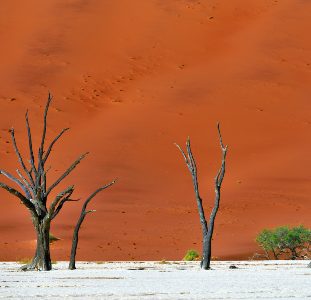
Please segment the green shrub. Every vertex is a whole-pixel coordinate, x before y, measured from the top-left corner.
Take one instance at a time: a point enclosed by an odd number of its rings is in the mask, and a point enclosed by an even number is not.
[[[263,248],[268,258],[269,258],[269,252],[272,252],[275,259],[277,259],[277,256],[275,251],[278,245],[276,236],[273,231],[274,230],[265,229],[257,236],[256,240],[260,247]]]
[[[281,226],[270,230],[269,229],[265,229],[257,236],[256,240],[259,245],[265,252],[267,257],[270,258],[270,254],[272,254],[274,259],[277,259],[281,256],[292,259],[307,258],[310,256],[311,230],[301,225],[296,227]]]
[[[192,261],[197,260],[200,256],[196,250],[188,250],[186,254],[183,259],[185,261]]]

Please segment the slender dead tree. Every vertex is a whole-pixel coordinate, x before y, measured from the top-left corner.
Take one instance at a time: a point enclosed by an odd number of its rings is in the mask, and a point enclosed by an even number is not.
[[[22,192],[4,183],[0,182],[0,188],[4,189],[19,199],[24,206],[29,210],[36,233],[37,242],[35,254],[31,262],[20,269],[24,270],[51,270],[52,266],[51,264],[49,235],[51,222],[59,213],[66,202],[75,201],[71,196],[74,190],[74,186],[69,186],[65,189],[57,194],[53,200],[48,202],[49,195],[76,167],[86,156],[88,153],[81,154],[58,179],[49,186],[47,184],[47,173],[49,169],[46,166],[48,159],[56,143],[69,128],[63,129],[52,141],[47,147],[45,147],[47,126],[47,117],[52,97],[49,92],[48,98],[43,117],[43,130],[36,160],[34,152],[30,124],[27,110],[25,118],[28,137],[29,155],[29,167],[26,163],[19,150],[15,137],[15,133],[13,127],[10,131],[13,146],[19,162],[21,169],[16,169],[17,177],[1,169],[0,174],[4,176],[17,185]]]
[[[192,153],[189,136],[186,142],[186,146],[187,156],[179,145],[175,144],[180,151],[191,174],[193,183],[196,200],[200,219],[202,229],[203,241],[203,247],[201,264],[201,268],[206,270],[210,269],[211,253],[211,246],[214,228],[214,224],[217,212],[219,208],[221,187],[225,172],[226,156],[228,147],[223,145],[222,137],[219,122],[217,126],[222,154],[222,161],[221,166],[215,178],[215,199],[214,206],[211,213],[210,218],[208,224],[206,219],[201,197],[199,191],[199,187],[197,175],[197,169],[195,161]]]
[[[87,206],[92,199],[100,192],[106,189],[112,185],[117,181],[113,180],[112,182],[99,188],[88,197],[85,201],[82,207],[81,212],[74,230],[72,239],[71,256],[70,255],[69,269],[72,270],[76,269],[75,262],[76,252],[78,244],[79,236],[79,231],[82,224],[84,220],[86,215],[89,213],[95,212],[97,210],[87,210]]]

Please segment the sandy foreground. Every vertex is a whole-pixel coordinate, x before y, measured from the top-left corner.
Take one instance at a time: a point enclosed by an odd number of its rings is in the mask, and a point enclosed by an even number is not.
[[[201,271],[197,262],[179,262],[153,262],[79,262],[75,271],[67,270],[68,262],[59,262],[54,265],[54,270],[50,272],[18,272],[19,265],[14,262],[4,262],[0,264],[0,298],[21,299],[29,299],[38,297],[51,298],[82,299],[256,299],[306,299],[311,297],[311,269],[307,267],[308,261],[225,261],[213,262],[211,271]],[[238,269],[228,269],[233,263]]]

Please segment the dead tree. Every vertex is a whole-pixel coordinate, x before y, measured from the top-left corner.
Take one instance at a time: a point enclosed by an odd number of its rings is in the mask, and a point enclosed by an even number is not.
[[[74,230],[72,239],[71,256],[70,255],[69,269],[72,270],[76,269],[75,262],[76,252],[78,244],[79,236],[79,231],[82,224],[85,218],[85,217],[88,213],[95,212],[95,210],[86,210],[89,203],[98,193],[114,184],[117,181],[115,180],[110,183],[104,186],[103,186],[98,189],[86,199],[82,207],[82,209],[77,223]]]
[[[70,198],[74,190],[74,186],[69,186],[65,189],[57,194],[53,200],[48,202],[51,193],[76,167],[85,157],[88,153],[81,154],[59,178],[49,186],[47,183],[47,173],[49,169],[46,166],[48,159],[56,143],[69,128],[63,129],[52,141],[46,148],[47,114],[53,97],[49,94],[43,117],[43,130],[36,160],[34,152],[30,124],[27,110],[25,118],[28,137],[29,155],[29,166],[27,165],[19,150],[15,137],[15,133],[13,127],[10,131],[13,146],[19,162],[21,169],[16,169],[17,177],[1,169],[0,173],[19,187],[22,192],[4,183],[0,183],[0,188],[4,189],[19,199],[24,206],[29,210],[36,233],[37,244],[35,254],[31,262],[20,269],[24,270],[51,270],[52,266],[51,264],[49,234],[51,222],[59,213],[66,202],[77,201]]]
[[[214,206],[211,213],[210,218],[208,224],[205,215],[201,197],[199,191],[199,187],[197,175],[197,169],[196,165],[191,149],[190,138],[187,139],[186,146],[187,156],[179,145],[175,144],[178,148],[182,154],[190,173],[191,173],[194,189],[198,210],[202,229],[203,241],[203,247],[201,264],[201,268],[206,270],[210,268],[211,254],[211,246],[214,228],[214,224],[217,212],[219,208],[221,187],[225,172],[226,157],[227,151],[227,146],[223,145],[222,137],[219,122],[217,126],[222,154],[222,161],[221,166],[215,178],[215,199]]]

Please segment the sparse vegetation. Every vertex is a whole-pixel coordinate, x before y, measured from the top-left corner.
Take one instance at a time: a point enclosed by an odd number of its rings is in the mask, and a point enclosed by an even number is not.
[[[194,261],[199,259],[200,257],[199,253],[195,250],[191,249],[190,251],[189,249],[183,259],[185,261]]]
[[[272,229],[265,229],[257,236],[256,240],[260,247],[265,251],[265,255],[267,259],[271,259],[271,255],[274,259],[279,259],[280,257],[290,259],[306,259],[310,258],[311,230],[301,225],[296,227],[282,226]]]

